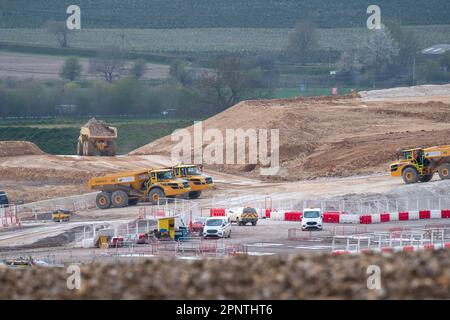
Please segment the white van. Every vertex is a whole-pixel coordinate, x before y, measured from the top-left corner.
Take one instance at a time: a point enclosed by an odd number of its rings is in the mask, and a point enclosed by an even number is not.
[[[205,239],[209,237],[216,237],[223,238],[227,237],[230,238],[231,236],[231,221],[230,217],[225,216],[223,217],[208,217],[205,222],[205,224],[203,230],[203,236]]]
[[[302,230],[304,231],[309,229],[313,229],[322,230],[323,228],[323,216],[320,208],[308,208],[303,210],[302,219]]]

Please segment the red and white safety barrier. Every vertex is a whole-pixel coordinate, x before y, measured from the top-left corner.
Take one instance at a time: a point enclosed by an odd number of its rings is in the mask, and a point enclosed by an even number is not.
[[[446,209],[442,210],[423,210],[419,211],[397,212],[374,214],[364,214],[360,215],[356,214],[351,214],[336,212],[323,212],[323,222],[326,223],[353,224],[376,224],[397,221],[408,221],[430,219],[450,219],[450,210]],[[257,209],[260,216],[276,221],[301,221],[302,216],[302,212],[298,211],[267,209]],[[210,211],[210,216],[224,216],[235,213],[242,213],[242,208],[231,208],[227,209],[223,208],[212,208]]]
[[[397,246],[393,247],[371,248],[364,248],[359,251],[355,250],[336,250],[331,253],[336,255],[345,254],[351,254],[372,253],[395,252],[411,252],[427,250],[431,250],[450,249],[450,243],[439,243],[437,244],[433,244],[415,245],[417,246],[411,245]]]

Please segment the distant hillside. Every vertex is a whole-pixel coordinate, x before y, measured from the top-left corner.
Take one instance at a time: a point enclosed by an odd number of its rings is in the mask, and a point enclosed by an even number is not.
[[[347,0],[343,1],[331,0],[286,0],[282,1],[270,0],[119,0],[32,0],[16,0],[12,1],[0,1],[0,27],[15,28],[29,28],[40,27],[49,20],[64,20],[66,16],[65,11],[68,5],[76,3],[82,8],[82,25],[86,28],[225,28],[229,27],[240,28],[290,28],[298,21],[306,18],[315,22],[321,27],[327,28],[342,27],[361,27],[365,25],[366,17],[366,8],[371,4],[378,4],[382,9],[383,17],[396,18],[408,25],[416,25],[445,24],[449,23],[450,1],[446,0]]]

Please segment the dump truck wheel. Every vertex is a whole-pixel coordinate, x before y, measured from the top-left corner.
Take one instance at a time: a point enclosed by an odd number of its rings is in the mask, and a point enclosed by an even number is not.
[[[107,192],[102,192],[98,194],[96,198],[96,204],[98,208],[103,209],[107,209],[110,207],[111,203],[111,195]]]
[[[200,197],[201,193],[201,191],[193,191],[189,192],[189,198],[192,199],[196,199]]]
[[[118,190],[113,193],[111,197],[111,200],[113,207],[119,208],[127,206],[129,202],[129,198],[127,193],[121,190]]]
[[[161,189],[157,188],[153,188],[155,189],[150,190],[149,195],[148,193],[149,201],[154,205],[160,203],[162,198],[164,198],[165,194],[164,193]]]
[[[78,140],[77,147],[77,155],[82,156],[83,156],[84,152],[83,154],[83,144],[79,141]]]
[[[409,167],[404,170],[402,176],[405,183],[405,184],[409,184],[416,183],[419,181],[419,176],[417,171],[415,168]]]
[[[450,164],[445,163],[440,166],[439,166],[438,170],[439,178],[443,180],[450,179]]]
[[[421,181],[419,182],[428,182],[432,180],[433,176],[433,174],[429,174],[431,175],[426,175],[422,176],[419,180]]]

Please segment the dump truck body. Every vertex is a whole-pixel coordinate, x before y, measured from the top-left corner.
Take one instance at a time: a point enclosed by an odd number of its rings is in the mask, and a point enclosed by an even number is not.
[[[107,126],[104,122],[96,120],[97,119],[93,118],[80,129],[80,135],[78,139],[77,150],[77,155],[91,156],[98,154],[102,156],[115,156],[116,150],[117,128],[109,126]]]
[[[172,167],[172,169],[175,177],[187,180],[191,189],[188,196],[192,199],[198,198],[203,190],[209,189],[214,187],[213,178],[203,173],[199,170],[198,166],[194,165],[179,165]]]
[[[140,202],[150,201],[153,204],[157,204],[163,198],[184,195],[190,191],[189,184],[187,181],[174,178],[172,171],[169,169],[150,169],[146,170],[124,172],[98,177],[91,178],[88,183],[90,190],[97,190],[102,191],[97,195],[96,202],[98,208],[103,209],[109,208],[112,204],[113,207],[124,207],[128,205],[134,205]]]
[[[407,184],[419,182],[426,182],[430,181],[435,173],[438,173],[441,179],[450,179],[450,145],[446,145],[442,146],[438,146],[427,148],[417,148],[402,150],[402,159],[390,164],[390,175],[393,177],[402,177],[405,183]]]

